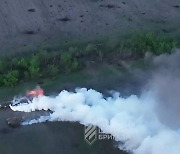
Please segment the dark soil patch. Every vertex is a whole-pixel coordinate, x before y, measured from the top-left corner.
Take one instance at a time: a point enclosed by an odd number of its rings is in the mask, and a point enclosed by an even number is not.
[[[59,18],[58,21],[66,22],[71,21],[71,19],[67,17],[63,17],[65,18]]]
[[[172,7],[179,8],[180,8],[180,5],[175,5]]]
[[[35,12],[35,9],[31,8],[32,9],[28,9],[28,12]]]
[[[121,3],[124,5],[126,5],[126,3],[124,2]]]
[[[117,6],[113,4],[109,4],[105,5],[99,5],[100,7],[109,8],[110,9],[117,8]]]
[[[37,32],[29,30],[27,30],[23,32],[24,34],[31,35],[37,34]]]

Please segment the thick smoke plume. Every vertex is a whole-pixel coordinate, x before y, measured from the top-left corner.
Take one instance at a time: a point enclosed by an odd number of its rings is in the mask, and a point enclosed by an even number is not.
[[[152,76],[146,88],[140,96],[132,95],[125,98],[115,91],[112,97],[105,97],[100,93],[92,89],[80,88],[75,90],[75,92],[61,91],[58,96],[54,97],[43,96],[33,99],[32,103],[28,104],[21,104],[17,106],[11,106],[11,109],[15,111],[29,112],[37,110],[51,110],[52,112],[50,116],[42,117],[40,119],[23,122],[24,125],[48,121],[77,121],[85,125],[92,124],[101,128],[104,132],[112,134],[115,138],[115,140],[123,142],[124,144],[119,146],[120,149],[126,150],[131,152],[134,154],[180,154],[180,123],[179,119],[180,115],[180,77],[179,79],[180,72],[179,68],[180,64],[180,52],[176,52],[171,55],[162,55],[153,59],[153,63],[156,68],[151,72]]]

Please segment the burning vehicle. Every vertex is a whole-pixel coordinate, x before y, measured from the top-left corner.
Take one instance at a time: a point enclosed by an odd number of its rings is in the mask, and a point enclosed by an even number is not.
[[[0,109],[6,109],[11,107],[9,106],[15,106],[19,104],[30,103],[32,103],[30,102],[34,99],[33,98],[37,97],[42,96],[44,95],[44,91],[43,90],[40,86],[35,86],[37,87],[33,90],[27,91],[26,96],[20,97],[16,97],[11,101],[10,101],[0,104]]]
[[[33,99],[37,97],[42,96],[44,95],[44,91],[43,90],[40,86],[35,86],[37,87],[33,90],[27,91],[26,95],[22,97],[17,97],[15,98],[11,101],[0,104],[0,109],[10,109],[10,106],[16,106],[20,104],[27,104],[31,103]],[[24,113],[20,116],[18,116],[20,115],[9,118],[7,118],[7,121],[6,119],[8,126],[9,126],[13,128],[17,128],[17,127],[21,126],[21,123],[26,120],[28,119],[35,118],[48,113],[49,112],[44,113],[43,111],[41,112],[36,112],[28,114]]]

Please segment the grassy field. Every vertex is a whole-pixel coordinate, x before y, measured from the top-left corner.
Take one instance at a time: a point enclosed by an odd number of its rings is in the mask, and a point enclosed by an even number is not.
[[[21,96],[25,95],[27,91],[33,89],[38,85],[39,85],[44,89],[45,93],[45,95],[56,95],[62,90],[73,90],[78,87],[94,88],[95,89],[100,91],[107,90],[117,86],[123,88],[124,83],[127,83],[123,80],[131,80],[131,78],[129,74],[132,70],[137,69],[145,69],[149,68],[150,64],[146,61],[141,59],[139,60],[134,60],[128,61],[123,65],[125,66],[115,66],[111,64],[105,63],[86,69],[71,73],[61,75],[61,74],[52,79],[53,78],[47,78],[36,80],[30,80],[26,82],[21,82],[16,86],[12,88],[13,87],[6,87],[8,86],[1,87],[0,92],[0,103],[4,102],[5,101],[12,100],[14,96]]]
[[[1,97],[6,96],[6,93],[12,93],[12,94],[16,91],[21,91],[18,89],[26,90],[33,87],[43,81],[45,87],[56,86],[56,82],[70,82],[73,80],[77,80],[81,81],[88,76],[85,72],[95,67],[102,65],[106,63],[110,65],[122,67],[127,69],[128,66],[124,65],[124,61],[134,60],[138,60],[139,65],[142,65],[140,61],[143,59],[147,52],[151,53],[154,55],[159,55],[165,53],[169,54],[173,52],[173,49],[179,47],[180,45],[179,41],[165,36],[159,36],[154,33],[146,33],[142,34],[136,34],[122,42],[116,43],[116,45],[110,46],[105,43],[101,44],[97,43],[81,44],[77,44],[73,46],[68,46],[58,51],[41,51],[19,55],[14,56],[4,57],[0,59],[0,88],[1,86],[0,95]],[[109,71],[105,69],[104,71]]]

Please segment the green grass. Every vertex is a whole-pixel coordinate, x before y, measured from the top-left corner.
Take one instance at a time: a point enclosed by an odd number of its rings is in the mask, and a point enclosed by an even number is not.
[[[131,69],[136,69],[137,68],[143,70],[147,69],[151,67],[151,62],[147,60],[141,59],[133,61],[131,61],[130,64]]]
[[[7,100],[11,100],[14,96],[18,96],[19,94],[24,95],[25,95],[27,91],[35,88],[39,83],[40,82],[42,82],[41,86],[44,90],[47,95],[52,92],[55,91],[55,92],[62,88],[64,88],[65,85],[78,85],[82,83],[87,83],[92,81],[90,80],[97,78],[101,78],[105,76],[107,77],[112,76],[117,76],[117,74],[120,78],[123,75],[124,71],[124,70],[120,68],[116,68],[111,65],[108,65],[106,64],[99,67],[94,68],[91,70],[84,70],[76,72],[74,72],[69,74],[59,75],[52,79],[50,78],[35,80],[30,80],[25,83],[23,82],[20,83],[16,86],[14,88],[10,87],[1,87],[0,92],[0,103]]]
[[[115,75],[121,75],[127,71],[124,67],[119,67],[121,68],[110,65],[102,65],[104,66],[100,67],[100,71],[99,69],[100,74],[106,76],[110,74]]]
[[[159,36],[154,33],[148,33],[144,34],[139,34],[134,36],[128,40],[127,40],[121,44],[121,48],[122,52],[128,51],[132,53],[131,54],[143,55],[147,52],[151,52],[156,55],[159,55],[165,53],[171,53],[173,48],[178,47],[178,42],[174,40],[173,39],[166,36]]]
[[[56,76],[56,78],[52,79],[43,79],[39,81],[43,82],[42,87],[45,91],[45,92],[50,90],[48,89],[54,90],[58,89],[61,85],[65,85],[67,83],[73,83],[83,81],[89,79],[91,77],[87,72],[81,71],[82,72],[68,74]],[[25,83],[20,83],[16,86],[14,88],[10,87],[1,87],[0,92],[0,101],[8,100],[13,98],[13,96],[16,96],[20,94],[25,95],[28,90],[33,89],[35,88],[38,83],[39,82],[35,80],[31,80]]]
[[[17,55],[17,57],[4,57],[0,59],[0,87],[7,86],[12,87],[16,85],[21,82],[25,82],[30,80],[45,79],[47,78],[52,79],[59,75],[65,75],[69,73],[77,72],[86,68],[88,62],[92,62],[98,64],[106,62],[108,63],[108,57],[115,64],[119,57],[119,61],[124,58],[129,59],[138,59],[143,58],[146,52],[150,52],[155,55],[159,55],[165,53],[172,53],[172,49],[180,46],[180,42],[176,41],[169,37],[161,36],[151,32],[152,33],[137,34],[128,38],[124,41],[120,41],[116,40],[116,45],[110,46],[106,43],[92,43],[82,44],[80,43],[73,46],[68,46],[62,50],[58,51],[53,51],[49,52],[45,51],[34,52],[29,54]]]
[[[1,101],[0,103],[3,101],[11,100],[14,96],[16,96],[20,94],[24,95],[25,94],[27,90],[32,89],[37,85],[37,82],[33,81],[29,81],[26,83],[21,84],[23,83],[21,83],[17,85],[17,86],[13,88],[9,87],[1,87],[0,94],[0,101]]]
[[[88,73],[88,72],[81,71],[77,73],[65,74],[67,75],[61,75],[57,76],[54,80],[49,79],[45,79],[44,82],[43,86],[41,87],[46,91],[50,90],[49,89],[53,90],[54,89],[58,89],[61,85],[65,85],[67,83],[73,83],[82,82],[89,79],[90,77],[91,79],[91,75],[89,74]]]

